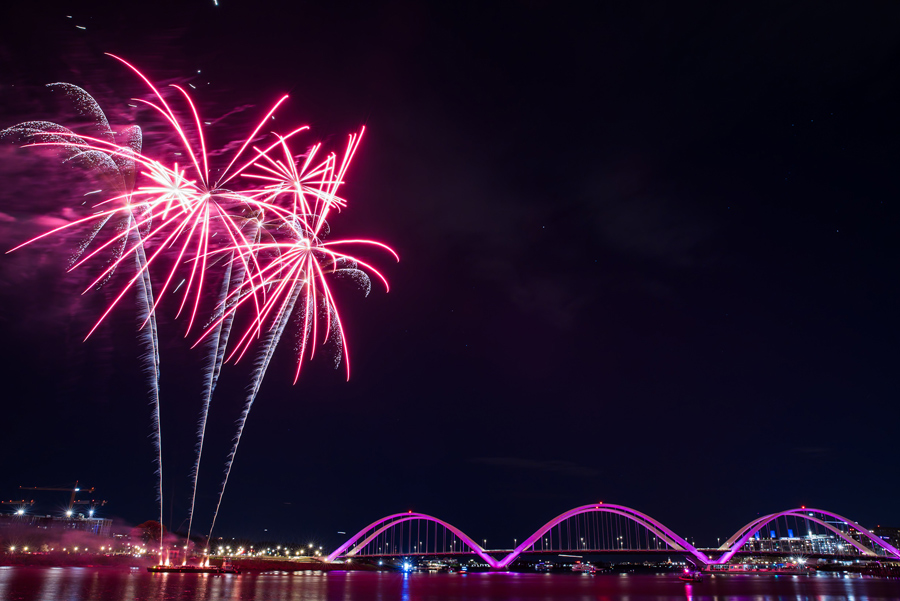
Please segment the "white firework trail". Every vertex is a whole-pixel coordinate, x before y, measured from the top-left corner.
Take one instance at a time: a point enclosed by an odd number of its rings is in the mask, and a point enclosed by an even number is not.
[[[189,543],[196,502],[197,486],[210,405],[224,361],[227,346],[235,315],[235,311],[227,311],[232,289],[239,291],[244,287],[248,266],[243,263],[244,259],[238,260],[233,251],[227,263],[220,292],[217,313],[212,317],[215,322],[214,333],[207,344],[210,351],[203,391],[203,401],[198,429],[197,456],[192,472],[192,495],[187,538]],[[254,218],[248,220],[253,230],[253,244],[258,244],[262,230],[260,222]]]
[[[154,298],[149,273],[146,267],[147,259],[143,248],[138,238],[138,247],[135,253],[135,268],[141,275],[136,288],[138,297],[138,318],[140,339],[145,351],[142,357],[150,387],[150,403],[152,407],[151,425],[152,429],[151,439],[157,452],[156,460],[158,480],[157,496],[159,503],[160,546],[159,553],[161,561],[163,550],[163,472],[161,434],[159,381],[160,373],[159,367],[160,363],[157,324],[154,308]],[[131,229],[131,236],[140,238],[135,228]]]
[[[209,410],[211,402],[218,380],[224,360],[227,343],[234,317],[234,313],[230,313],[215,326],[215,331],[208,344],[210,355],[206,371],[206,378],[203,391],[203,401],[197,435],[198,439],[196,447],[196,460],[191,475],[193,482],[187,537],[189,543],[195,509],[197,488],[198,481]],[[233,265],[230,260],[224,275],[220,296],[220,302],[223,306],[228,297],[232,276]],[[243,268],[239,264],[238,269],[239,273],[234,276],[239,287],[243,279]]]
[[[290,319],[293,308],[306,282],[297,282],[286,306],[278,318],[276,326],[269,329],[265,336],[265,341],[254,366],[248,396],[241,414],[238,420],[238,427],[233,446],[226,460],[225,475],[213,517],[207,544],[207,551],[209,543],[212,539],[212,534],[233,464],[250,411],[257,396],[262,382],[275,350]]]

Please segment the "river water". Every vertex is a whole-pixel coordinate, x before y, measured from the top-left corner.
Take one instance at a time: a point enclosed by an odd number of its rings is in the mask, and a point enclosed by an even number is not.
[[[678,580],[676,575],[601,575],[520,573],[404,574],[389,572],[313,572],[244,574],[237,576],[182,574],[150,574],[145,571],[114,568],[70,568],[0,567],[0,601],[197,601],[426,601],[481,600],[504,601],[569,600],[598,601],[609,600],[638,601],[662,600],[759,601],[765,600],[868,601],[900,599],[900,580],[853,576],[827,576],[723,575],[709,576],[701,583],[687,584]]]

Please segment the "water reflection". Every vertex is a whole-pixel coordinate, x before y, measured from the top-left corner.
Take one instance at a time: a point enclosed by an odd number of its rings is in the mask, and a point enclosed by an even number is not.
[[[523,601],[564,600],[569,601],[770,601],[886,601],[900,598],[900,581],[861,577],[843,578],[839,576],[777,577],[770,575],[714,575],[699,583],[683,583],[674,575],[597,575],[513,573],[417,574],[359,572],[314,572],[246,574],[239,576],[184,574],[150,574],[144,571],[107,568],[12,568],[0,568],[0,600],[33,601],[232,601],[262,600],[267,601],[458,601],[462,600]]]
[[[404,572],[402,576],[403,580],[402,581],[401,597],[401,601],[410,601],[409,583],[411,576],[408,572]]]

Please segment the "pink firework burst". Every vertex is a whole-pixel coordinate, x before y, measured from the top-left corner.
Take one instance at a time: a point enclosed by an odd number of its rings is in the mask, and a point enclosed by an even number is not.
[[[83,136],[49,122],[29,122],[16,127],[35,146],[57,147],[66,153],[66,158],[87,157],[117,172],[121,180],[110,197],[95,204],[90,215],[43,233],[15,247],[12,251],[72,228],[88,228],[92,231],[72,270],[112,256],[84,292],[106,282],[121,265],[134,260],[135,270],[86,336],[90,336],[131,290],[137,290],[141,303],[142,328],[147,325],[152,346],[160,495],[162,500],[162,460],[159,431],[158,366],[155,315],[161,301],[183,288],[176,316],[186,315],[186,336],[195,325],[212,282],[219,282],[214,311],[198,341],[208,341],[210,352],[203,393],[188,536],[192,527],[198,476],[209,408],[237,312],[250,313],[228,357],[240,359],[261,339],[250,386],[218,499],[220,504],[246,420],[276,347],[293,316],[299,323],[295,383],[307,356],[312,359],[317,343],[336,342],[338,363],[342,358],[350,378],[349,347],[329,279],[335,276],[350,276],[370,289],[370,274],[388,287],[387,279],[373,265],[344,250],[356,248],[378,248],[398,257],[392,249],[379,241],[358,239],[326,241],[329,216],[348,205],[338,194],[365,129],[350,136],[342,153],[325,153],[319,143],[298,154],[290,146],[305,126],[285,133],[260,133],[287,95],[277,101],[241,143],[224,168],[213,179],[204,130],[196,105],[182,86],[170,86],[190,119],[182,120],[164,94],[143,73],[123,59],[110,55],[133,71],[152,91],[152,100],[136,99],[162,117],[178,140],[184,162],[169,164],[153,158],[143,147],[138,127],[115,135],[104,117],[98,120],[97,135]],[[123,226],[103,229],[104,225],[113,220]],[[217,504],[210,533],[218,514]]]

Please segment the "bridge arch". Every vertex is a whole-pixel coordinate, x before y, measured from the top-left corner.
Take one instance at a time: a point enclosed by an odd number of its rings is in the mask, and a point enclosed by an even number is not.
[[[839,529],[824,521],[809,514],[809,510],[801,509],[807,514],[799,514],[794,510],[763,516],[752,521],[746,525],[720,546],[719,550],[727,552],[733,548],[735,542],[746,534],[748,537],[743,544],[769,524],[782,517],[797,517],[820,525],[834,534],[858,550],[863,554],[872,556],[876,553],[851,538]],[[737,547],[729,558],[741,548]]]
[[[423,520],[440,525],[455,535],[477,555],[489,565],[494,568],[500,567],[496,559],[487,554],[477,542],[462,531],[451,524],[440,519],[426,514],[420,513],[407,512],[390,515],[378,520],[361,530],[333,552],[326,557],[327,561],[331,562],[341,555],[351,557],[383,533],[399,524],[415,520]],[[358,545],[353,545],[362,539]]]
[[[714,563],[721,564],[726,563],[758,532],[779,518],[791,516],[821,525],[866,556],[877,556],[876,550],[879,546],[889,555],[900,560],[900,551],[855,522],[835,513],[818,509],[808,508],[796,508],[763,516],[752,521],[739,530],[721,546],[729,548]],[[818,514],[829,517],[846,524],[858,532],[872,543],[871,549],[863,545],[849,536],[838,528],[811,514]]]
[[[497,567],[504,568],[508,566],[520,555],[525,552],[544,536],[543,535],[559,524],[579,515],[589,513],[608,513],[624,517],[648,530],[675,550],[687,552],[694,557],[702,564],[707,564],[712,561],[702,552],[697,549],[664,524],[645,514],[625,506],[599,503],[576,507],[557,516],[549,521],[515,548],[512,552],[498,562]]]
[[[506,568],[522,554],[534,549],[535,544],[551,531],[551,550],[553,543],[552,529],[556,528],[561,550],[565,548],[562,541],[563,523],[574,518],[575,524],[588,525],[602,533],[611,524],[607,518],[585,518],[581,522],[577,516],[590,513],[607,514],[626,519],[613,523],[620,524],[632,524],[629,528],[640,526],[631,532],[643,532],[645,542],[649,541],[649,533],[653,533],[657,546],[661,541],[673,550],[687,554],[689,559],[703,565],[727,563],[762,529],[782,518],[793,517],[817,524],[866,557],[879,557],[879,547],[883,555],[900,560],[900,551],[857,523],[833,512],[803,507],[770,514],[754,519],[739,530],[718,549],[724,553],[713,560],[663,524],[650,516],[625,506],[599,503],[576,507],[551,519],[500,560],[494,558],[472,538],[448,522],[426,514],[409,512],[389,515],[366,526],[327,557],[330,562],[341,556],[351,557],[377,541],[379,536],[398,526],[402,535],[404,523],[421,520],[444,528],[445,538],[448,531],[488,565],[496,569]],[[827,520],[828,518],[847,525],[865,539],[857,540]],[[634,548],[610,547],[608,539],[593,549],[641,551],[644,547]],[[428,554],[428,527],[426,523],[425,553],[420,547],[418,554]],[[567,536],[571,535],[572,521],[566,524]],[[454,544],[451,537],[451,553],[456,553]],[[641,545],[639,535],[637,544]],[[591,549],[586,546],[578,548]]]

